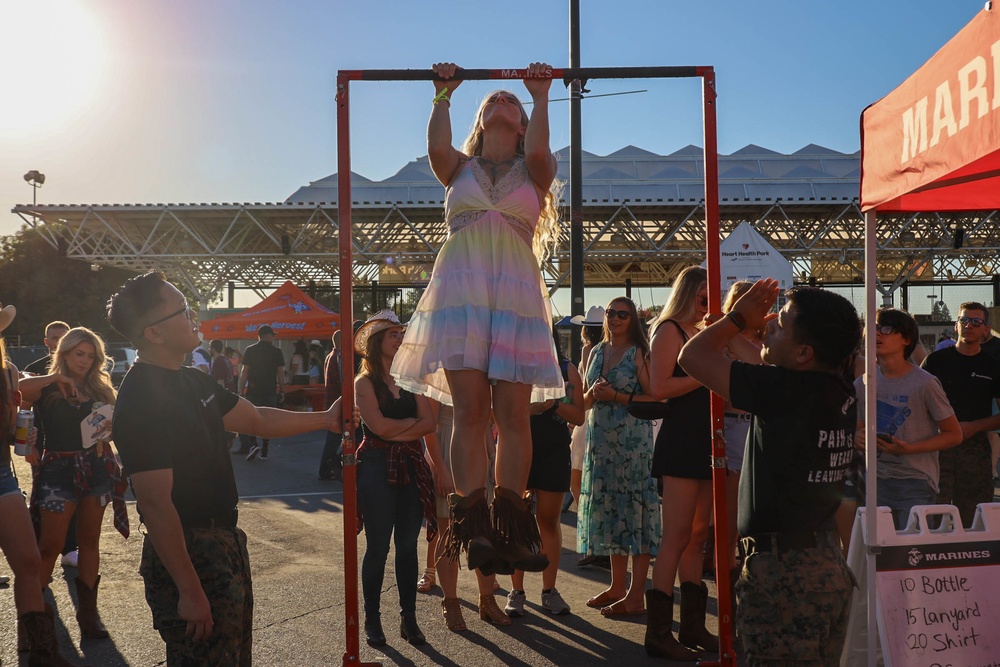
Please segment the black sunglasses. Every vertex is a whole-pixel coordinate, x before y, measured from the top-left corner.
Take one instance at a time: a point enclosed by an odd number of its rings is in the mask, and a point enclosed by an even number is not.
[[[616,317],[622,320],[626,320],[630,318],[631,314],[628,310],[615,310],[610,308],[606,310],[605,316],[608,320],[612,320]]]
[[[160,324],[181,314],[185,313],[188,321],[192,321],[194,315],[190,309],[189,305],[185,304],[184,308],[183,308],[164,317],[151,323],[146,325],[146,328]]]
[[[959,322],[962,326],[966,326],[976,328],[983,326],[987,322],[982,318],[973,318],[964,316],[959,318]]]
[[[879,334],[886,335],[890,335],[898,331],[896,327],[890,325],[878,324],[875,327],[875,332]]]

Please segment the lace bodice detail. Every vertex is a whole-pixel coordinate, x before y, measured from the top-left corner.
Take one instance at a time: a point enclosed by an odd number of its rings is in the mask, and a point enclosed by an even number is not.
[[[540,213],[540,207],[535,189],[531,182],[523,159],[517,159],[506,174],[493,185],[476,158],[470,158],[446,191],[445,212],[451,234],[474,222],[491,212],[498,214],[515,228],[519,235],[530,245]]]

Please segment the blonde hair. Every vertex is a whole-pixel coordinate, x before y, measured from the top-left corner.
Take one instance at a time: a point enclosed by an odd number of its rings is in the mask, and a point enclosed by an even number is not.
[[[559,221],[559,202],[564,183],[554,178],[542,203],[539,217],[532,241],[532,249],[540,265],[554,254],[561,232]],[[529,120],[528,115],[519,99],[512,92],[505,90],[497,90],[486,95],[478,108],[471,130],[462,147],[462,152],[471,157],[481,157],[483,144],[483,116],[486,106],[494,95],[501,93],[507,95],[517,103],[521,116],[522,126],[527,127]],[[520,136],[516,150],[516,156],[523,158],[525,153],[524,136]]]
[[[692,322],[695,315],[697,306],[696,300],[698,293],[707,282],[707,273],[705,269],[696,265],[685,268],[677,277],[674,282],[667,302],[651,326],[651,331],[655,331],[660,324],[668,319],[683,322]]]
[[[111,404],[115,403],[116,393],[113,387],[108,369],[108,359],[106,355],[104,341],[96,332],[84,327],[77,327],[69,330],[61,339],[49,365],[48,373],[58,373],[69,376],[69,369],[66,359],[69,353],[82,343],[89,343],[94,346],[95,354],[94,362],[78,388],[93,400]],[[53,395],[61,400],[62,395],[57,392]]]
[[[727,313],[731,311],[736,302],[742,296],[753,286],[752,282],[745,280],[738,280],[731,285],[724,299],[722,309],[723,313]]]

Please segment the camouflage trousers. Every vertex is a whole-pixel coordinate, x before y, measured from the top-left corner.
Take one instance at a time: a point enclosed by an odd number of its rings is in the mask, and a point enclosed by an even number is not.
[[[938,452],[940,469],[938,502],[942,504],[950,504],[957,507],[965,528],[971,527],[977,504],[993,502],[994,487],[991,450],[987,433],[978,433],[960,444],[956,447]]]
[[[752,552],[747,557],[740,577],[734,586],[738,601],[736,619],[737,631],[744,648],[748,666],[815,665],[834,667],[839,665],[846,632],[851,597],[855,584],[838,545],[834,546],[830,544],[804,549],[793,549],[782,553]]]
[[[165,642],[168,667],[250,667],[252,660],[253,593],[246,535],[240,528],[208,528],[184,530],[188,554],[211,606],[214,625],[211,635],[205,641],[195,642],[186,636],[186,622],[179,618],[177,609],[179,596],[177,587],[157,554],[149,537],[145,537],[139,571],[145,582],[145,595],[153,617],[153,624]]]

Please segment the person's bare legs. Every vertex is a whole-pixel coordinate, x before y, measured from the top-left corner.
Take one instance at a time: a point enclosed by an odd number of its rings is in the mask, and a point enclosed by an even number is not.
[[[56,560],[60,558],[70,522],[77,509],[77,504],[72,502],[65,502],[64,512],[56,512],[40,509],[41,526],[38,546],[40,561],[38,575],[43,587],[48,585],[51,580]]]
[[[570,491],[575,503],[579,504],[579,502],[582,484],[582,470],[572,469],[571,472]]]
[[[588,606],[594,606],[605,607],[624,598],[627,592],[627,580],[628,556],[620,554],[610,554],[611,576],[611,581],[609,587],[588,601]]]
[[[29,513],[19,492],[0,496],[0,549],[3,553],[14,576],[14,602],[18,617],[33,612],[41,612],[45,610],[41,584],[39,580],[40,558]]]
[[[542,553],[548,557],[550,565],[542,572],[542,590],[548,590],[555,587],[561,553],[562,541],[561,525],[560,521],[563,493],[536,490],[533,492],[536,500],[536,516],[542,541]],[[512,585],[515,590],[524,590],[524,571],[516,570],[512,577]]]
[[[699,583],[702,579],[704,560],[704,546],[711,529],[711,516],[713,503],[712,484],[711,480],[690,480],[695,482],[694,494],[695,504],[694,511],[691,517],[689,542],[681,556],[678,567],[678,577],[681,582]]]
[[[79,554],[78,567],[78,578],[89,588],[93,588],[99,574],[99,543],[106,506],[102,506],[98,497],[89,495],[81,500],[77,509],[77,527]]]
[[[428,561],[436,565],[438,579],[445,598],[453,598],[457,597],[457,583],[460,565],[458,559],[452,560],[439,552],[442,550],[437,550],[437,554],[434,560]],[[438,518],[439,535],[444,534],[448,527],[449,523],[449,519],[445,518]],[[440,540],[435,540],[435,543],[440,543]]]
[[[672,597],[678,569],[682,556],[691,543],[691,530],[697,503],[697,480],[663,476],[663,500],[661,508],[662,533],[661,546],[653,567],[652,587]]]
[[[490,414],[491,388],[485,372],[473,370],[450,370],[446,372],[454,403],[454,423],[450,447],[450,458],[457,494],[463,497],[485,487],[488,461],[485,445],[485,436]],[[530,438],[528,444],[530,452]]]
[[[727,519],[728,523],[728,543],[729,565],[730,571],[737,566],[737,551],[738,530],[737,526],[738,510],[738,488],[740,476],[740,471],[728,470],[726,480]]]
[[[498,437],[496,461],[496,485],[514,492],[520,495],[524,494],[531,465],[532,443],[530,427],[530,407],[531,385],[500,381],[493,388],[493,411],[498,431]]]

